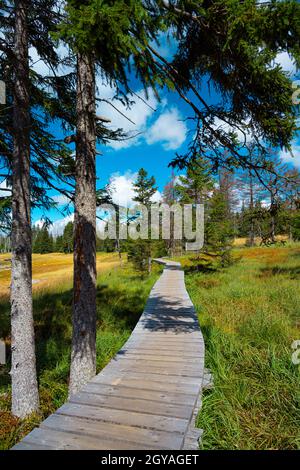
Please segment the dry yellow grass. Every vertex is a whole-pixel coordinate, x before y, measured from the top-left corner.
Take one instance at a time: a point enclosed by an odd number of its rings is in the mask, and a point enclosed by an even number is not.
[[[238,238],[235,238],[233,245],[236,247],[241,247],[246,246],[247,242],[247,237],[242,237]],[[277,235],[276,238],[277,241],[281,241],[283,240],[287,241],[288,240],[288,236],[286,235]],[[256,237],[255,240],[255,244],[258,245],[260,244],[261,240],[261,238],[260,237]]]
[[[33,289],[36,290],[50,288],[58,285],[62,282],[71,281],[73,273],[73,254],[54,253],[41,255],[39,254],[33,254]],[[7,296],[9,293],[10,279],[11,275],[10,264],[10,254],[0,254],[0,296]],[[118,266],[119,262],[118,253],[97,253],[97,272],[108,270]]]

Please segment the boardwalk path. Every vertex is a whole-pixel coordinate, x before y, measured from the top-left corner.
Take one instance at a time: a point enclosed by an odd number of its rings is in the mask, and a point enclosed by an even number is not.
[[[196,449],[200,431],[194,428],[195,415],[199,406],[204,373],[204,344],[194,308],[185,288],[184,273],[177,262],[157,260],[165,265],[163,273],[152,289],[144,311],[129,340],[110,363],[69,402],[65,404],[43,422],[12,449],[167,449]]]

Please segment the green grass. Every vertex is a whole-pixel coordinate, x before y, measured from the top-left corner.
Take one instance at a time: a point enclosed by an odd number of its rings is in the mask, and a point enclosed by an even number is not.
[[[206,345],[206,366],[211,369],[214,379],[214,390],[204,392],[202,409],[199,414],[197,423],[204,431],[202,445],[203,449],[300,449],[300,367],[292,364],[291,357],[292,352],[291,345],[292,341],[300,338],[300,302],[299,289],[300,267],[300,249],[298,244],[290,247],[241,249],[234,252],[236,263],[229,268],[208,273],[195,272],[195,262],[191,259],[186,258],[182,260],[187,272],[186,279],[187,287],[198,313]]]
[[[0,449],[8,449],[18,441],[43,419],[64,403],[67,397],[70,358],[72,290],[70,283],[42,291],[37,291],[34,296],[34,311],[38,376],[41,404],[40,414],[23,421],[14,418],[10,412],[10,391],[9,364],[5,368],[0,369]],[[142,278],[134,272],[130,266],[126,264],[123,268],[117,268],[103,273],[98,277],[97,300],[97,316],[98,320],[97,339],[97,371],[101,370],[123,345],[130,335],[140,316],[152,286],[161,270],[158,266],[154,267],[151,276]],[[9,340],[9,301],[0,299],[0,326],[1,334]]]

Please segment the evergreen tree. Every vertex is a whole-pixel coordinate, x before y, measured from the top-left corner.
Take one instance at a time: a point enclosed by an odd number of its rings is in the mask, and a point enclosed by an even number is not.
[[[32,263],[31,256],[32,250],[31,229],[30,166],[30,103],[28,52],[28,33],[27,16],[30,3],[26,0],[17,0],[15,8],[15,21],[14,58],[15,78],[13,104],[13,127],[12,190],[12,263],[11,274],[12,278],[11,289],[11,311],[12,361],[11,373],[12,385],[12,414],[22,418],[36,411],[39,406],[39,401],[36,371],[36,366],[32,304]]]
[[[95,86],[95,67],[99,65],[101,74],[120,90],[120,86],[124,86],[125,90],[129,90],[127,75],[129,58],[134,64],[137,75],[141,78],[145,88],[154,84],[155,80],[154,74],[147,61],[149,54],[145,47],[153,40],[161,20],[149,12],[150,2],[131,0],[103,1],[91,0],[83,3],[77,0],[69,0],[66,7],[67,17],[60,29],[61,36],[68,42],[77,56],[77,95],[76,150],[75,189],[74,269],[73,335],[69,394],[75,393],[95,374],[96,368],[96,187],[95,148],[97,129],[102,140],[107,133],[104,126],[96,125]]]
[[[0,158],[6,171],[6,180],[12,189],[12,197],[6,199],[6,206],[11,203],[12,219],[12,273],[11,300],[12,312],[11,319],[12,341],[12,411],[16,416],[23,417],[38,409],[38,397],[35,364],[34,336],[32,312],[31,263],[32,240],[31,231],[31,206],[49,209],[53,203],[47,194],[48,187],[57,188],[58,183],[65,180],[56,170],[56,166],[68,153],[64,146],[56,141],[48,130],[48,123],[57,117],[68,120],[72,118],[72,104],[66,105],[65,95],[70,96],[66,84],[72,86],[72,79],[57,76],[55,72],[59,64],[59,58],[55,50],[55,44],[48,33],[58,21],[57,2],[49,0],[33,1],[22,0],[14,2],[1,1],[0,23],[2,35],[0,39],[0,68],[1,78],[6,84],[6,108],[0,115],[1,138],[0,143]],[[29,47],[34,47],[39,55],[54,72],[53,76],[43,77],[29,67]]]
[[[234,234],[234,228],[232,224],[232,219],[228,215],[228,202],[225,195],[220,188],[215,188],[212,196],[209,202],[209,213],[205,228],[206,234],[206,246],[207,254],[213,258],[217,255],[220,260],[221,266],[227,266],[231,261],[231,251]]]
[[[178,40],[178,49],[171,63],[166,60],[151,46],[151,50],[157,61],[157,68],[172,81],[181,98],[191,107],[195,124],[195,133],[188,151],[182,155],[177,155],[172,164],[182,166],[192,160],[199,152],[209,156],[216,166],[253,167],[245,152],[245,143],[249,134],[254,136],[260,147],[260,165],[266,167],[268,158],[268,145],[290,148],[293,135],[297,128],[296,119],[296,111],[291,99],[291,79],[276,62],[276,57],[279,52],[286,51],[294,59],[296,67],[300,67],[300,50],[299,46],[300,24],[300,3],[295,0],[265,2],[232,0],[222,0],[210,2],[183,0],[179,2],[162,0],[161,4],[164,17],[173,27],[174,34]],[[208,105],[203,92],[209,76],[208,87],[210,83],[220,92],[221,98],[217,104]],[[224,148],[230,152],[224,154]]]
[[[138,173],[137,178],[133,185],[136,195],[132,200],[146,207],[148,211],[148,240],[141,239],[133,240],[129,240],[127,244],[128,259],[132,261],[137,270],[143,273],[151,271],[151,260],[154,242],[151,239],[151,205],[152,199],[157,190],[156,183],[154,176],[148,177],[148,173],[145,169],[141,168]],[[135,224],[139,223],[141,215],[131,223]]]
[[[168,182],[165,186],[163,190],[162,197],[162,202],[167,205],[171,208],[174,204],[178,203],[180,198],[180,194],[178,194],[176,182],[176,177],[174,171],[172,170],[171,176]],[[169,240],[165,240],[166,248],[169,256],[172,257],[176,254],[174,253],[181,254],[182,252],[182,240],[175,240],[174,233],[175,225],[175,221],[174,214],[171,210],[170,215],[170,236]]]
[[[206,220],[208,216],[208,203],[210,195],[214,186],[212,175],[211,165],[208,160],[201,156],[200,156],[187,167],[186,175],[178,177],[178,181],[175,185],[175,189],[178,199],[181,204],[204,204],[204,219]],[[193,218],[193,229],[195,229],[195,215]]]
[[[207,201],[209,193],[213,188],[213,181],[212,177],[211,166],[205,157],[199,157],[194,160],[188,168],[185,176],[180,176],[175,186],[175,188],[181,203],[203,204]]]
[[[137,179],[134,183],[133,187],[136,195],[132,200],[138,203],[147,206],[145,207],[150,207],[152,201],[152,197],[153,197],[157,190],[156,184],[154,176],[148,177],[147,171],[143,168],[141,168],[138,173]]]
[[[63,236],[59,235],[61,236],[57,236],[55,242],[55,251],[61,253],[63,252]]]
[[[65,253],[71,253],[73,252],[74,238],[74,223],[72,222],[67,222],[69,223],[65,226],[62,238],[62,251]]]
[[[296,241],[299,241],[300,239],[300,210],[296,211],[298,212],[294,212],[291,218],[291,229],[292,239]]]

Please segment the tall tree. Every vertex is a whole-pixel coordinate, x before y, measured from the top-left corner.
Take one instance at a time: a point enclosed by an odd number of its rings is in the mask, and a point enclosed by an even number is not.
[[[207,200],[209,193],[213,187],[213,181],[211,171],[211,166],[208,160],[203,157],[199,157],[191,163],[191,165],[187,168],[186,175],[180,176],[175,186],[181,203],[203,204]]]
[[[31,413],[38,410],[39,402],[36,368],[32,300],[31,218],[30,177],[30,123],[28,45],[27,14],[31,3],[27,0],[17,0],[15,8],[15,40],[14,63],[15,77],[13,111],[13,161],[12,184],[12,252],[11,315],[12,359],[11,374],[12,386],[12,414],[22,418]]]
[[[152,199],[157,190],[156,183],[154,176],[148,177],[147,171],[142,167],[138,172],[137,178],[133,185],[136,195],[133,199],[133,201],[137,202],[146,206],[149,207],[152,201]]]
[[[63,235],[62,238],[62,251],[65,253],[72,253],[74,250],[74,223],[72,222],[68,222],[64,229]]]
[[[156,183],[154,176],[149,177],[147,171],[142,167],[138,172],[137,178],[133,185],[136,196],[132,199],[139,204],[145,206],[148,212],[148,239],[129,240],[127,244],[128,255],[128,259],[133,261],[133,263],[138,270],[143,273],[151,271],[151,262],[153,243],[151,239],[151,230],[150,226],[151,220],[151,207],[152,199],[157,190]],[[138,223],[141,216],[141,214],[137,219],[131,223]]]
[[[180,176],[175,186],[176,193],[177,193],[180,204],[204,204],[204,220],[208,220],[208,205],[211,193],[214,187],[214,182],[212,174],[212,170],[210,161],[202,156],[200,156],[192,162],[188,167],[185,175]],[[194,216],[193,225],[195,229],[195,218]]]
[[[145,45],[156,37],[153,32],[157,31],[156,17],[151,15],[147,8],[151,2],[118,0],[113,2],[106,0],[102,2],[91,0],[83,3],[76,0],[69,0],[66,7],[67,18],[61,27],[62,37],[67,40],[77,55],[77,129],[75,138],[76,142],[76,175],[75,220],[74,277],[73,330],[71,372],[69,393],[71,395],[77,391],[95,374],[96,366],[95,346],[96,338],[96,229],[95,147],[97,135],[103,141],[107,132],[99,119],[96,126],[95,103],[95,66],[99,66],[102,76],[117,87],[117,92],[122,94],[120,87],[129,92],[127,76],[129,58],[133,60],[137,73],[145,86],[154,84],[153,73],[147,65]]]
[[[81,388],[96,372],[96,180],[95,157],[96,153],[95,98],[95,66],[93,54],[78,52],[77,57],[77,122],[76,145],[76,177],[74,233],[74,281],[73,304],[73,332],[70,379],[69,391],[71,395]]]
[[[8,211],[11,203],[12,211],[12,276],[11,289],[12,361],[12,410],[15,415],[23,417],[38,409],[38,399],[34,349],[34,334],[32,316],[31,259],[31,206],[47,210],[55,204],[47,194],[49,188],[58,189],[62,182],[73,189],[67,178],[56,170],[61,160],[68,156],[69,152],[61,142],[57,142],[48,129],[49,122],[58,117],[66,122],[72,122],[72,77],[58,76],[56,73],[60,60],[49,32],[59,20],[58,3],[54,0],[45,0],[33,1],[25,0],[15,2],[5,1],[1,2],[0,20],[1,28],[0,48],[1,52],[0,61],[1,79],[5,80],[7,95],[7,103],[0,117],[1,136],[0,145],[0,158],[6,173],[0,176],[6,178],[8,194],[12,186],[12,197],[6,198],[5,207]],[[31,67],[29,67],[28,46],[35,48],[40,59],[44,61],[52,71],[51,76],[42,76]]]

